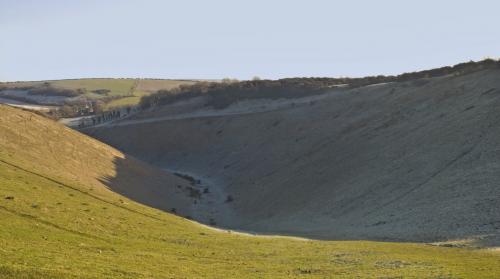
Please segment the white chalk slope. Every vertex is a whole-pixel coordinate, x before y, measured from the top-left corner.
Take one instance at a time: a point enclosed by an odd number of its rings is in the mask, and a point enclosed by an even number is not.
[[[89,131],[91,135],[126,152],[162,168],[186,172],[196,176],[216,194],[202,195],[199,209],[211,213],[198,215],[201,221],[208,223],[211,217],[221,227],[267,233],[276,233],[332,239],[364,239],[418,241],[433,241],[470,238],[481,239],[487,246],[498,242],[500,231],[500,70],[486,70],[457,77],[450,76],[400,83],[382,84],[353,89],[337,87],[327,94],[310,98],[274,101],[264,100],[240,103],[221,111],[206,109],[201,99],[165,107],[116,124]],[[235,200],[225,203],[228,194]]]

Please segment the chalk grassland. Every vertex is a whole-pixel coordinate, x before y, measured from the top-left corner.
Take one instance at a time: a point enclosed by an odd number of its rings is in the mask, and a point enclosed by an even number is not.
[[[422,244],[357,241],[305,241],[286,238],[255,237],[211,230],[183,218],[144,206],[108,190],[102,181],[110,180],[119,175],[116,165],[118,160],[127,160],[126,156],[114,149],[34,114],[0,105],[0,278],[271,278],[392,277],[401,276],[408,278],[497,278],[500,273],[500,253],[483,250],[438,247]],[[145,176],[154,174],[138,162],[132,161],[127,167]]]

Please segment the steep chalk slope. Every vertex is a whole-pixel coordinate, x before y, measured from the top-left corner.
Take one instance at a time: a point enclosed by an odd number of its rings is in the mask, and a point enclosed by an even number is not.
[[[490,245],[497,243],[500,232],[500,123],[500,70],[486,70],[466,75],[423,79],[401,83],[381,84],[352,89],[338,88],[327,94],[313,98],[256,103],[256,101],[237,104],[242,113],[238,115],[234,106],[226,110],[206,112],[206,108],[189,103],[172,105],[114,125],[88,131],[92,136],[160,167],[194,174],[220,194],[218,200],[210,200],[211,217],[219,226],[261,232],[282,233],[332,239],[376,239],[418,241],[436,241],[473,238],[482,240],[483,244]],[[223,198],[230,194],[229,202]]]

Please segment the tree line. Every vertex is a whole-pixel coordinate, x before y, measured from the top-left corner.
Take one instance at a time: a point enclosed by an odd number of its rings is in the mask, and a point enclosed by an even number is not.
[[[140,102],[140,106],[142,109],[169,104],[182,100],[186,100],[194,97],[207,96],[207,105],[216,108],[224,108],[240,100],[266,98],[274,99],[283,98],[294,98],[320,94],[329,91],[332,87],[344,85],[352,88],[370,85],[379,83],[396,82],[406,82],[421,79],[450,75],[461,75],[483,70],[487,69],[500,68],[500,60],[486,59],[478,62],[472,61],[434,69],[408,73],[394,76],[385,76],[383,75],[358,78],[327,78],[321,77],[299,78],[287,78],[276,80],[263,80],[255,78],[248,81],[223,80],[223,82],[200,82],[190,85],[182,85],[177,88],[166,90],[160,90],[153,94],[143,97]]]
[[[81,118],[78,124],[79,128],[98,125],[115,120],[120,119],[130,114],[135,111],[135,108],[130,106],[119,108],[112,110],[106,111],[102,111],[99,113],[97,113],[91,117],[85,117]]]

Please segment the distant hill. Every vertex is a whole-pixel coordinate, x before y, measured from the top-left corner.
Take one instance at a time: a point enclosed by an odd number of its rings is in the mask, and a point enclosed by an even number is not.
[[[30,104],[35,105],[68,106],[73,107],[73,115],[63,115],[66,116],[76,116],[78,111],[88,107],[90,101],[95,106],[99,105],[99,110],[110,110],[117,107],[132,106],[137,105],[142,97],[153,93],[159,90],[170,90],[181,85],[190,85],[197,82],[193,80],[173,80],[151,79],[123,79],[95,78],[93,79],[76,79],[45,81],[40,81],[12,82],[0,83],[0,98],[11,100],[22,101],[28,108]],[[71,114],[69,111],[65,114]]]

